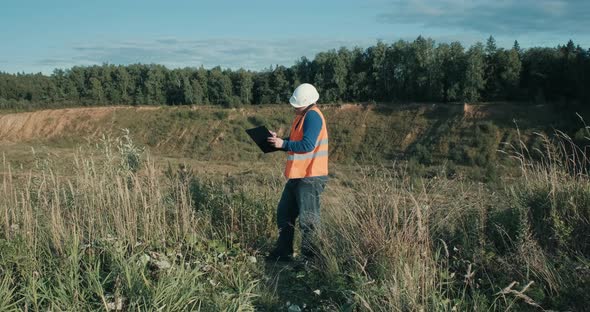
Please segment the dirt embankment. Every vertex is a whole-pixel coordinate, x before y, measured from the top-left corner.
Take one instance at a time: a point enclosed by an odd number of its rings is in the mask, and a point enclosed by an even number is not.
[[[82,131],[87,132],[95,130],[96,122],[100,121],[109,116],[116,110],[125,109],[145,110],[146,109],[157,109],[157,107],[141,107],[137,108],[121,107],[94,107],[92,108],[74,108],[47,110],[19,113],[0,114],[0,142],[12,142],[25,141],[35,139],[46,139],[64,135],[69,131]]]

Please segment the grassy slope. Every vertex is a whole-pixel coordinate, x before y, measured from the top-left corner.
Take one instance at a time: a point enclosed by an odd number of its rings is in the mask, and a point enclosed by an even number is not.
[[[159,155],[175,157],[188,157],[193,159],[223,161],[280,159],[278,155],[261,155],[245,134],[244,129],[264,124],[285,137],[293,115],[288,106],[265,106],[238,109],[226,109],[206,107],[164,107],[156,109],[134,108],[112,108],[72,109],[11,115],[13,120],[1,120],[0,131],[4,140],[35,145],[42,144],[53,147],[69,147],[88,141],[94,141],[104,133],[119,135],[118,129],[127,128],[136,140],[150,148]],[[501,141],[509,141],[515,137],[515,120],[528,133],[546,129],[549,124],[548,115],[543,108],[512,105],[484,105],[465,116],[462,105],[414,105],[367,109],[349,105],[324,107],[331,137],[331,160],[342,163],[393,160],[413,154],[418,146],[424,147],[432,155],[422,155],[423,162],[439,161],[450,157],[470,165],[469,157],[478,152],[477,126],[485,121],[493,124],[492,128],[486,130],[491,138],[485,148],[494,151],[501,147]]]
[[[587,239],[575,233],[587,233],[587,179],[574,180],[567,175],[545,179],[546,167],[495,195],[483,186],[455,180],[425,179],[414,185],[382,170],[345,173],[355,168],[345,164],[370,160],[382,164],[399,156],[416,157],[418,145],[425,146],[435,164],[449,157],[477,156],[516,136],[512,119],[516,119],[525,134],[550,126],[548,115],[533,107],[495,106],[472,110],[465,117],[461,106],[408,105],[387,109],[365,110],[353,107],[323,109],[330,123],[332,154],[338,173],[324,199],[325,220],[330,231],[323,242],[323,262],[309,272],[251,264],[250,257],[268,249],[276,233],[272,214],[282,184],[281,175],[263,176],[263,170],[278,173],[283,160],[281,155],[261,156],[242,130],[261,123],[284,132],[293,114],[287,107],[265,107],[231,110],[204,108],[114,109],[96,119],[94,112],[72,110],[28,115],[22,124],[29,136],[16,143],[0,143],[12,166],[34,168],[27,184],[4,179],[0,207],[9,213],[1,215],[5,247],[15,249],[2,258],[6,267],[16,268],[1,278],[0,293],[20,307],[104,307],[120,294],[127,308],[191,301],[213,308],[258,307],[276,311],[288,301],[315,307],[384,311],[425,307],[433,310],[518,309],[532,306],[516,293],[500,291],[514,281],[521,283],[518,290],[531,280],[536,283],[526,293],[546,308],[574,309],[583,306],[589,279],[571,279],[573,275],[587,274],[587,258],[574,259],[567,251]],[[144,165],[136,175],[120,169],[118,158],[103,165],[99,154],[95,164],[83,162],[89,157],[82,153],[74,166],[72,147],[85,142],[98,143],[102,132],[118,136],[120,127],[130,129],[134,137],[165,161],[182,163],[189,160],[196,172],[225,172],[222,184],[187,183],[183,169],[158,183],[166,166]],[[180,260],[168,274],[154,267],[160,257],[174,258],[179,251],[190,262],[183,270]],[[81,249],[73,239],[81,229],[83,242],[93,238],[95,242]],[[216,297],[201,289],[217,281]],[[64,260],[80,256],[88,268]],[[49,157],[34,157],[29,151],[29,145]],[[555,198],[547,195],[546,187],[560,190]],[[26,226],[31,218],[37,220],[34,232]],[[19,261],[33,254],[37,263]],[[226,272],[227,265],[239,267],[239,272]],[[539,214],[551,207],[551,218]],[[246,248],[225,250],[237,243]],[[547,245],[557,238],[558,248]],[[15,237],[38,243],[21,243]],[[171,212],[184,212],[193,219]],[[456,156],[455,149],[466,154]],[[97,284],[91,290],[85,284]],[[137,228],[120,225],[137,224]]]

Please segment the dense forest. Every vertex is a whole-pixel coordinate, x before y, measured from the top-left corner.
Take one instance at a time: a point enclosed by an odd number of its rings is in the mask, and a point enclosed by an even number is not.
[[[493,37],[488,38],[486,44],[477,43],[467,48],[458,42],[437,44],[432,40],[420,36],[412,42],[401,40],[391,44],[380,42],[366,49],[357,48],[351,49],[344,48],[318,53],[312,61],[303,57],[290,67],[278,65],[262,71],[221,69],[222,67],[169,69],[161,65],[151,64],[114,65],[110,64],[55,70],[52,75],[19,73],[13,74],[0,72],[0,108],[22,108],[85,105],[156,105],[212,104],[233,107],[246,104],[286,103],[295,85],[304,82],[310,82],[316,85],[322,95],[320,101],[324,103],[341,102],[383,102],[388,103],[414,101],[428,102],[483,101],[517,101],[525,103],[551,103],[555,105],[582,108],[582,104],[590,102],[590,50],[585,50],[571,41],[562,46],[521,49],[516,41],[511,49],[498,48]]]

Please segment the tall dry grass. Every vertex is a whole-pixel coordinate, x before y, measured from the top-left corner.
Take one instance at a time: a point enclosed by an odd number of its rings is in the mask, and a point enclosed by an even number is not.
[[[586,148],[578,145],[564,133],[558,131],[552,136],[543,135],[542,146],[535,156],[523,145],[508,155],[516,162],[521,174],[517,177],[505,177],[499,187],[462,180],[449,180],[444,173],[432,179],[410,179],[408,171],[382,168],[367,172],[360,171],[345,179],[351,187],[333,190],[336,200],[327,200],[324,206],[322,231],[319,235],[321,256],[318,265],[326,280],[332,283],[348,303],[342,306],[371,311],[406,311],[435,310],[439,311],[484,310],[533,310],[547,308],[582,310],[590,298],[584,293],[590,289],[590,269],[587,265],[590,242],[590,183]]]
[[[585,127],[579,132],[583,135],[576,140],[562,131],[556,130],[552,134],[536,133],[536,140],[542,144],[529,148],[522,139],[513,147],[510,155],[520,166],[521,178],[507,188],[512,200],[512,209],[519,212],[520,231],[516,237],[521,263],[538,283],[546,289],[547,296],[568,297],[570,306],[583,307],[590,299],[588,295],[578,295],[590,291],[590,271],[586,263],[590,255],[590,157],[588,150],[590,139],[590,127]]]
[[[3,167],[7,174],[3,175],[0,200],[0,209],[2,216],[2,225],[5,235],[9,239],[19,235],[26,240],[29,247],[39,244],[38,240],[47,235],[53,248],[58,252],[62,250],[65,243],[75,237],[81,241],[86,242],[112,237],[123,238],[131,245],[141,242],[157,241],[162,238],[183,241],[190,234],[196,233],[194,225],[199,223],[191,206],[191,198],[184,184],[165,185],[161,178],[161,172],[147,156],[141,169],[137,171],[127,168],[126,151],[120,149],[116,160],[109,142],[103,145],[105,159],[79,152],[72,161],[67,176],[60,175],[55,168],[40,168],[14,180],[11,165],[4,160]]]
[[[319,266],[328,280],[335,283],[334,289],[340,289],[349,302],[349,306],[368,311],[394,311],[447,310],[460,308],[459,301],[451,302],[452,296],[463,296],[453,292],[456,285],[451,285],[451,272],[448,264],[449,246],[438,242],[437,232],[448,223],[460,223],[459,216],[476,201],[470,193],[473,187],[443,179],[421,180],[417,183],[411,183],[403,174],[392,173],[391,169],[381,168],[374,171],[360,173],[351,189],[333,190],[338,201],[327,200],[323,208],[323,224],[318,238],[321,242]],[[458,288],[469,287],[466,282]]]
[[[252,258],[252,254],[237,248],[231,248],[223,241],[214,240],[222,232],[211,225],[211,211],[196,209],[190,182],[176,174],[169,178],[164,177],[162,168],[157,167],[150,158],[134,145],[127,133],[115,140],[106,139],[97,146],[78,151],[67,168],[56,168],[50,159],[39,159],[34,169],[23,175],[13,175],[11,164],[4,159],[0,193],[0,307],[4,310],[77,310],[132,310],[185,311],[202,310],[252,311],[260,290],[259,278],[261,269]]]
[[[521,176],[503,180],[502,188],[462,179],[447,179],[444,172],[432,178],[412,177],[407,167],[359,167],[348,174],[339,171],[323,195],[322,224],[318,231],[317,257],[302,276],[295,272],[279,291],[265,285],[278,279],[254,257],[270,248],[277,234],[274,211],[282,184],[278,177],[228,177],[213,181],[202,181],[187,167],[164,169],[133,144],[127,133],[115,140],[106,139],[95,147],[79,150],[66,168],[57,165],[50,159],[40,158],[27,174],[14,174],[11,163],[4,159],[0,193],[0,304],[5,310],[167,310],[238,311],[283,309],[288,296],[303,297],[317,310],[374,311],[471,311],[557,309],[581,310],[587,302],[590,285],[588,262],[590,189],[584,149],[566,145],[574,142],[547,136],[541,159],[522,148],[511,154],[520,164]]]

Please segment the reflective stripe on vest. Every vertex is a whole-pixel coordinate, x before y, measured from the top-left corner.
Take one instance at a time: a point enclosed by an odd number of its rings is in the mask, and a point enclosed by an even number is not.
[[[315,106],[309,109],[317,112],[322,120],[322,127],[313,151],[306,153],[300,153],[288,152],[287,163],[285,171],[285,176],[290,179],[299,178],[318,176],[324,176],[328,174],[328,135],[325,120],[320,110]],[[292,124],[290,138],[291,141],[300,141],[303,137],[303,126],[305,115],[298,115]]]
[[[312,152],[300,154],[292,153],[294,154],[289,154],[287,159],[290,160],[300,160],[324,156],[328,156],[328,151],[326,150],[321,150],[317,152],[312,151]],[[328,143],[328,139],[324,139],[322,140],[321,140],[315,145],[316,147],[320,145],[326,145],[326,147]]]

